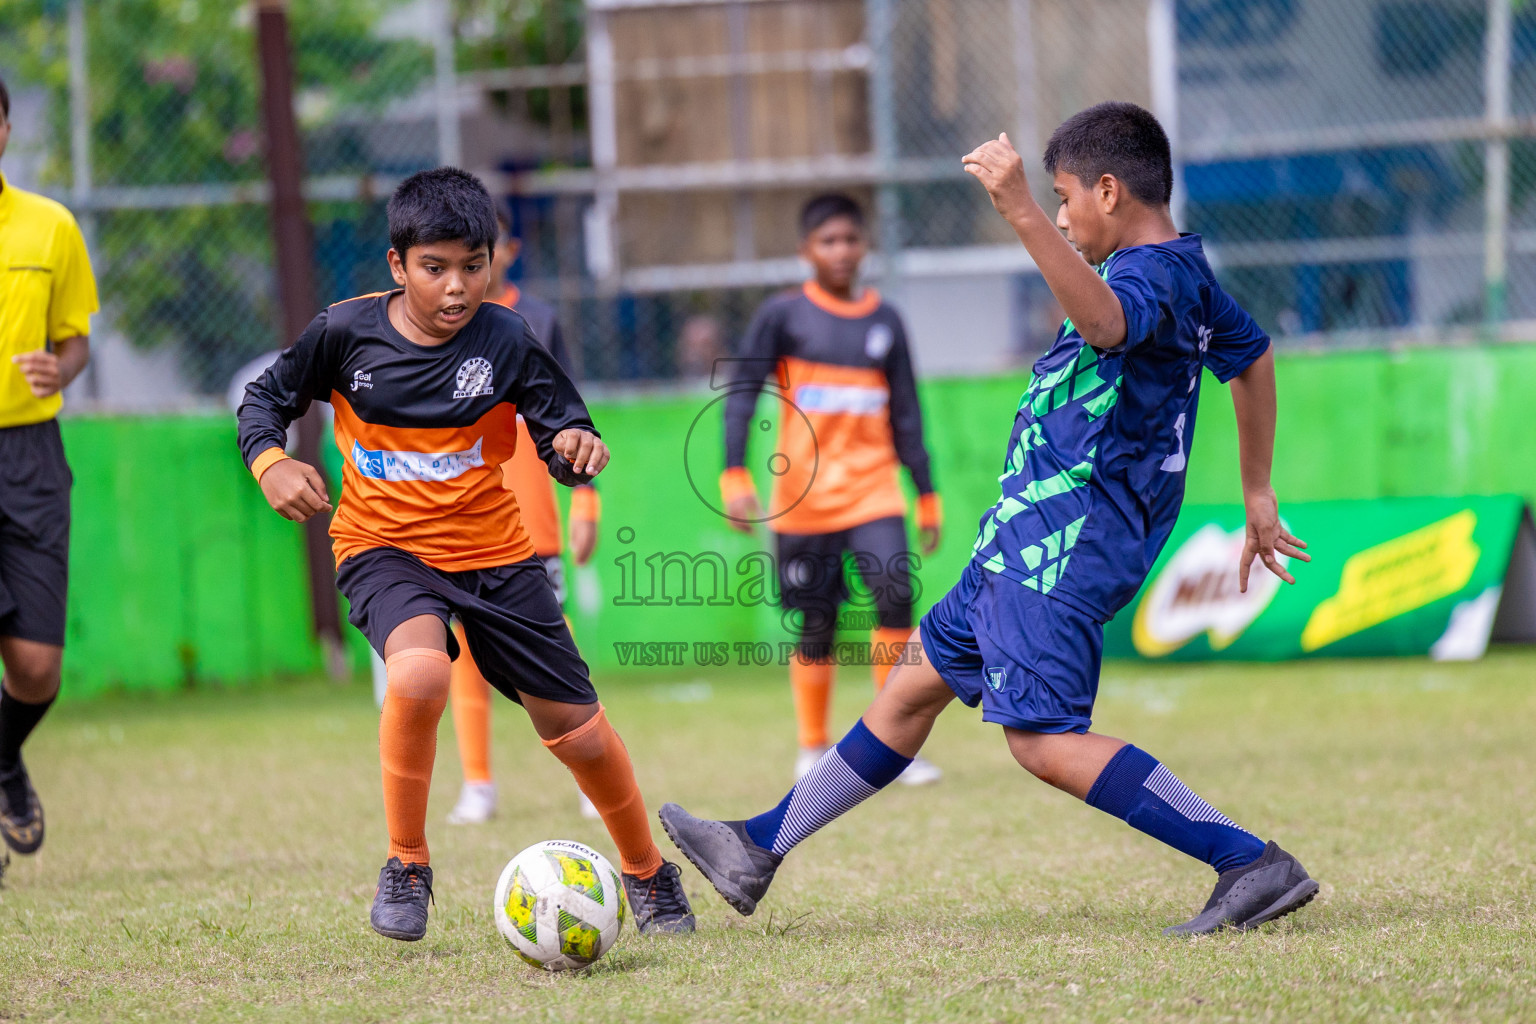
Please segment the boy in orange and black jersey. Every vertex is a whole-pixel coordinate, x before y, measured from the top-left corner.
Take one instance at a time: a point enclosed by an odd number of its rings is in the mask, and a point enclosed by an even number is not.
[[[406,178],[389,200],[390,270],[401,290],[337,303],[321,313],[247,392],[239,411],[239,446],[269,503],[284,517],[301,522],[331,507],[318,472],[282,451],[288,426],[317,398],[334,406],[336,440],[344,458],[341,502],[331,525],[341,590],[350,603],[350,619],[387,663],[388,683],[381,716],[380,751],[389,850],[373,903],[370,923],[381,935],[409,941],[425,936],[432,879],[424,827],[438,725],[447,701],[451,661],[461,649],[447,622],[461,620],[468,647],[494,687],[524,707],[542,741],[569,769],[598,810],[619,851],[624,880],[639,931],[692,931],[694,921],[675,866],[664,862],[653,841],[630,758],[606,717],[521,518],[517,496],[503,486],[501,466],[514,456],[520,416],[548,472],[568,487],[589,482],[610,458],[576,389],[517,312],[484,300],[496,231],[492,199],[477,178],[452,167]]]
[[[905,330],[899,314],[871,288],[858,289],[858,269],[867,249],[863,211],[854,199],[834,192],[811,199],[802,210],[800,255],[812,266],[815,275],[800,288],[772,297],[759,309],[741,346],[739,366],[725,404],[726,467],[721,483],[727,514],[734,528],[750,533],[754,522],[766,521],[775,535],[781,599],[800,618],[798,643],[790,673],[799,728],[798,778],[825,752],[838,608],[850,596],[844,576],[844,554],[849,554],[874,600],[878,626],[871,635],[871,662],[878,692],[912,632],[912,553],[908,550],[899,467],[906,467],[918,492],[918,523],[925,555],[938,548],[941,506],[934,490]],[[769,464],[776,477],[767,516],[762,513],[745,463],[747,444],[764,379],[774,374],[792,410],[782,417],[777,449]],[[910,785],[937,781],[939,770],[919,757],[901,778]]]
[[[453,662],[449,702],[464,781],[458,800],[448,816],[449,824],[482,824],[495,814],[497,796],[490,759],[490,685],[467,650]],[[539,456],[523,417],[518,417],[518,444],[512,459],[502,466],[503,484],[517,495],[521,517],[535,551],[543,563],[559,603],[564,606],[566,594],[562,557],[562,525],[551,475]],[[517,311],[527,323],[532,334],[569,376],[574,376],[554,305],[523,293],[506,277],[520,254],[521,240],[512,233],[509,219],[497,209],[498,236],[492,252],[487,301]],[[589,483],[573,488],[570,512],[571,556],[577,567],[588,563],[595,547],[600,506],[596,489]],[[584,796],[580,805],[584,816],[597,817],[597,810]],[[453,626],[461,647],[465,647],[462,623]]]

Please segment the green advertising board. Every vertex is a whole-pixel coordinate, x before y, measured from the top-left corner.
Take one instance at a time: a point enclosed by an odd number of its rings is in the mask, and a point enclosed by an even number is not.
[[[1177,660],[1279,660],[1308,657],[1427,655],[1446,660],[1480,658],[1490,640],[1536,641],[1536,544],[1524,498],[1504,496],[1298,503],[1281,508],[1286,528],[1309,544],[1312,562],[1288,561],[1295,585],[1286,585],[1255,560],[1247,592],[1239,593],[1237,567],[1244,540],[1245,517],[1242,506],[1188,505],[1138,597],[1106,627],[1106,656]]]

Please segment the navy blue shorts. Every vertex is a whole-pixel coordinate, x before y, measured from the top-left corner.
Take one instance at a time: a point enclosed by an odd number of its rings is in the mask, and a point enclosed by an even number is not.
[[[970,561],[957,585],[920,620],[923,650],[942,677],[966,705],[983,707],[983,720],[1024,731],[1044,733],[1085,732],[1089,728],[1098,685],[1103,643],[1102,625],[1090,615],[1062,601],[1041,594],[984,570]]]

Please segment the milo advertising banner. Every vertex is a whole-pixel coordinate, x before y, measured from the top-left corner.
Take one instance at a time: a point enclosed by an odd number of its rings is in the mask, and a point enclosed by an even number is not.
[[[1138,597],[1106,627],[1106,656],[1180,660],[1275,660],[1308,657],[1422,655],[1448,660],[1479,658],[1491,641],[1536,642],[1536,532],[1523,499],[1513,496],[1321,502],[1282,505],[1282,517],[1289,531],[1307,541],[1313,562],[1288,565],[1297,584],[1287,586],[1255,560],[1247,594],[1238,593],[1237,565],[1244,541],[1244,512],[1241,506],[1186,506],[1169,541]]]

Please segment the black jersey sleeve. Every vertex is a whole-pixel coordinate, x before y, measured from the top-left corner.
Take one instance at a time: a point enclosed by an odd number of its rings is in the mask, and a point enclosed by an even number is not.
[[[553,451],[552,441],[561,432],[572,427],[598,435],[588,410],[574,384],[553,355],[537,342],[525,325],[515,382],[509,397],[525,421],[539,456],[546,464],[552,477],[567,487],[590,483],[590,475],[575,473],[569,460]]]
[[[885,360],[885,372],[890,393],[889,410],[896,452],[899,460],[908,470],[919,493],[924,494],[933,492],[930,457],[924,442],[922,414],[916,390],[915,377],[904,327],[899,318],[895,325],[893,342]]]
[[[548,349],[558,365],[574,383],[575,374],[574,367],[568,349],[563,340],[563,333],[560,327],[558,319],[552,319],[550,324]],[[595,484],[590,482],[582,484],[576,486],[595,489]]]
[[[316,316],[292,346],[284,350],[258,379],[247,385],[244,398],[238,409],[238,442],[247,468],[265,450],[285,447],[289,425],[305,414],[314,399],[327,400],[333,388],[336,346],[329,336],[329,313],[327,309]]]
[[[745,462],[749,430],[765,380],[777,371],[778,360],[784,353],[782,324],[786,305],[782,302],[771,300],[759,308],[748,328],[733,362],[724,409],[726,468],[742,467]]]
[[[564,342],[562,333],[558,320],[552,320],[550,328],[549,351],[557,363],[568,377],[574,378],[575,374],[569,352]]]

